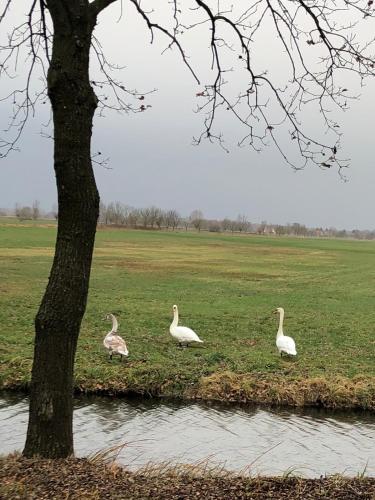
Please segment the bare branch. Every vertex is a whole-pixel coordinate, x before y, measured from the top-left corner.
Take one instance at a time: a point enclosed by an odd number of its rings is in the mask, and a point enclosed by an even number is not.
[[[9,9],[10,5],[12,1],[13,0],[7,0],[7,1],[5,5],[3,10],[0,15],[0,24],[4,19]]]
[[[310,162],[326,168],[336,165],[341,173],[347,162],[337,158],[341,135],[338,131],[338,124],[329,117],[330,110],[329,103],[345,111],[349,99],[356,99],[345,87],[336,85],[334,79],[335,72],[344,70],[354,73],[362,79],[374,75],[374,55],[367,53],[374,40],[361,44],[355,41],[353,30],[357,25],[353,22],[347,25],[330,22],[330,17],[337,19],[338,1],[331,8],[325,1],[317,2],[299,0],[294,7],[280,0],[257,1],[236,18],[233,7],[224,12],[218,5],[216,12],[203,0],[195,0],[198,9],[203,10],[210,24],[211,38],[212,66],[215,71],[214,82],[196,95],[207,100],[196,109],[206,114],[205,129],[195,141],[198,145],[203,139],[216,140],[223,147],[223,135],[212,130],[220,108],[231,111],[236,118],[249,131],[239,142],[239,146],[247,142],[257,150],[264,145],[267,134],[288,163],[298,170]],[[286,87],[282,88],[264,72],[256,72],[250,48],[254,42],[255,36],[270,17],[273,21],[277,36],[290,64],[290,78]],[[322,142],[305,133],[298,116],[304,106],[316,102],[327,127],[336,137],[331,143]],[[229,82],[223,78],[230,69],[223,64],[227,59],[224,49],[230,50],[238,60],[243,61],[245,70],[249,76],[249,84],[247,90],[236,97],[230,97],[226,89],[230,88]],[[290,160],[277,139],[276,128],[288,123],[290,140],[297,144],[303,162],[299,165]],[[341,10],[356,10],[373,19],[375,14],[370,10],[371,2],[366,9],[360,8],[358,0],[351,2],[343,0]],[[306,53],[306,47],[318,46],[321,71],[310,63],[310,55]],[[233,31],[233,40],[240,42],[238,51],[228,42],[230,35],[226,34],[225,40],[220,34],[221,24]],[[275,108],[268,112],[271,97],[284,116],[276,122],[269,118],[275,114]],[[187,28],[193,29],[207,21],[198,20]],[[326,56],[322,50],[323,46],[326,51]],[[255,127],[260,130],[256,134]],[[310,18],[312,26],[308,24]]]
[[[119,0],[95,0],[90,3],[90,8],[91,10],[94,14],[96,16],[110,5],[114,3]]]
[[[138,12],[145,21],[147,25],[151,32],[151,44],[154,36],[154,29],[159,31],[163,33],[166,37],[170,39],[170,43],[169,47],[175,45],[179,51],[184,63],[189,69],[191,73],[199,85],[200,82],[196,74],[191,66],[188,61],[184,50],[176,37],[176,35],[171,33],[165,28],[156,23],[152,23],[147,15],[145,10],[141,8],[140,1],[134,0],[129,1],[134,4]],[[176,19],[176,8],[174,15]]]
[[[10,65],[12,61],[16,73],[19,63],[19,56],[22,50],[26,51],[26,67],[24,87],[17,88],[7,95],[0,97],[0,102],[10,100],[13,107],[13,113],[8,125],[4,132],[5,136],[0,139],[0,158],[8,155],[10,151],[17,149],[17,145],[30,115],[34,115],[37,102],[46,98],[45,86],[43,84],[41,90],[32,90],[32,82],[38,66],[41,70],[42,74],[46,79],[45,59],[46,51],[48,56],[48,47],[50,34],[45,21],[45,15],[37,10],[38,4],[43,11],[45,7],[42,1],[33,0],[27,15],[27,21],[15,27],[8,36],[8,43],[0,48],[3,57],[0,63],[0,78],[16,79],[12,73]],[[9,6],[8,2],[7,11]]]

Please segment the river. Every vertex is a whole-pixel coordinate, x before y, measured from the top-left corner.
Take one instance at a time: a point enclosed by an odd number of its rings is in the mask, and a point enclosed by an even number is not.
[[[119,462],[132,468],[137,468],[151,462],[180,462],[189,463],[207,460],[231,470],[267,475],[279,475],[290,472],[307,477],[315,477],[337,473],[353,476],[365,471],[366,475],[375,477],[375,415],[368,412],[336,412],[313,409],[266,409],[261,407],[137,399],[123,399],[91,397],[81,397],[75,400],[74,425],[75,451],[78,456],[84,456],[121,444],[125,444],[117,458]],[[0,453],[8,453],[15,450],[21,450],[24,443],[27,424],[28,399],[21,394],[2,394],[0,401]]]

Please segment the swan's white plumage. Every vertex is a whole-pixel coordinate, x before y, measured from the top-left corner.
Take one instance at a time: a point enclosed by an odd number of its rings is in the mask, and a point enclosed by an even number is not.
[[[276,345],[280,354],[283,352],[290,355],[297,355],[296,347],[295,342],[291,337],[284,335],[283,331],[284,309],[280,307],[274,311],[280,314],[279,322],[279,326],[276,338]]]
[[[185,343],[186,344],[193,342],[204,343],[193,330],[187,327],[183,326],[178,326],[178,309],[177,305],[173,305],[173,311],[174,317],[172,322],[170,326],[170,334],[181,344]]]
[[[116,317],[112,314],[107,314],[106,319],[112,319],[112,329],[108,332],[103,341],[104,346],[109,352],[110,358],[112,358],[112,354],[118,354],[122,356],[128,356],[129,352],[127,346],[125,342],[121,336],[117,335],[118,323]]]

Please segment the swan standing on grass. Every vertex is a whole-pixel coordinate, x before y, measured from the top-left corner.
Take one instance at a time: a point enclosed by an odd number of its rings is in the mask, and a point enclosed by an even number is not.
[[[193,330],[187,327],[182,326],[178,326],[178,320],[179,318],[178,313],[178,309],[177,305],[173,305],[173,311],[174,317],[172,322],[170,326],[170,333],[179,343],[181,348],[185,344],[187,348],[189,343],[193,342],[204,343]]]
[[[112,320],[112,329],[108,332],[103,341],[104,346],[109,352],[109,357],[112,361],[112,354],[119,354],[122,361],[123,356],[128,356],[129,353],[125,342],[121,336],[117,335],[118,323],[116,317],[112,314],[107,314],[106,319],[108,320]]]
[[[296,349],[295,342],[292,338],[283,334],[283,329],[284,309],[280,307],[274,311],[275,314],[279,313],[280,317],[279,318],[279,326],[276,338],[276,345],[279,351],[281,356],[283,352],[290,355],[297,355]]]

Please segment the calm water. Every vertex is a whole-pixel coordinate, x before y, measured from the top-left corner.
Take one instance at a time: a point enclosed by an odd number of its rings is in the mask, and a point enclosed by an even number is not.
[[[232,470],[248,470],[253,474],[279,475],[290,469],[306,477],[317,477],[338,472],[353,476],[365,469],[368,476],[375,476],[375,415],[370,413],[330,412],[319,410],[296,411],[290,410],[268,410],[253,407],[217,405],[103,398],[77,398],[74,415],[75,447],[76,455],[85,455],[122,443],[127,443],[117,459],[123,464],[136,467],[152,462],[170,461],[190,463],[206,459]],[[13,394],[0,397],[0,454],[22,449],[26,433],[28,403],[27,398]]]

